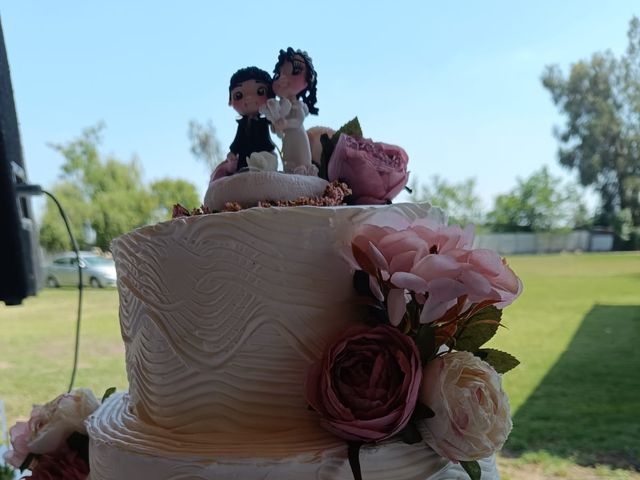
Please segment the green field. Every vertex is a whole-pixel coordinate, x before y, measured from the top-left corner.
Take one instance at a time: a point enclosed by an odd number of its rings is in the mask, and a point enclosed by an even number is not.
[[[588,478],[570,473],[576,465],[589,466],[594,478],[640,478],[640,443],[640,253],[575,255],[515,256],[508,261],[523,280],[526,289],[518,301],[503,312],[504,326],[492,341],[492,346],[513,353],[523,364],[503,377],[511,402],[515,426],[501,459],[518,472],[523,465],[542,464],[543,468],[560,471],[558,478]],[[9,424],[29,414],[31,403],[42,403],[65,391],[68,385],[72,366],[77,293],[71,289],[45,290],[19,307],[0,306],[0,398],[5,402]],[[108,387],[126,388],[123,347],[119,332],[117,295],[115,290],[89,290],[85,292],[80,348],[80,359],[76,385],[90,387],[99,395]],[[503,474],[503,478],[552,478],[552,473],[526,477],[513,473]]]

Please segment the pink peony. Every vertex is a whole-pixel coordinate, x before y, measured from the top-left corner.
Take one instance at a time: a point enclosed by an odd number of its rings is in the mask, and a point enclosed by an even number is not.
[[[30,452],[28,445],[31,431],[27,422],[17,422],[10,430],[10,440],[12,449],[4,453],[3,457],[5,462],[17,469],[21,466],[29,454]]]
[[[473,249],[473,227],[444,226],[431,228],[415,224],[399,231],[395,228],[364,225],[352,241],[354,254],[360,267],[371,275],[371,290],[381,300],[383,296],[382,285],[378,284],[380,279],[388,285],[387,305],[392,325],[398,325],[405,314],[406,293],[413,292],[422,307],[420,323],[429,323],[439,319],[462,298],[466,298],[465,307],[484,302],[494,303],[498,308],[503,308],[513,302],[523,290],[521,281],[496,252],[484,249]]]
[[[352,190],[355,204],[383,204],[392,200],[404,187],[409,179],[407,169],[408,157],[405,151],[400,147],[372,141],[367,139],[357,139],[342,133],[329,161],[328,172],[328,181],[340,180],[346,182]]]
[[[375,327],[357,326],[351,328],[326,351],[321,361],[313,365],[308,372],[305,387],[305,396],[310,405],[320,414],[323,427],[336,435],[349,441],[376,442],[391,437],[407,425],[415,406],[421,378],[421,366],[418,352],[413,340],[396,329],[387,325],[380,325]]]
[[[502,388],[500,377],[490,365],[468,352],[454,352],[437,357],[425,366],[419,400],[426,405],[435,413],[433,417],[421,420],[418,426],[426,443],[440,455],[453,461],[467,461],[476,460],[490,456],[502,448],[512,428],[508,399]]]
[[[24,477],[32,480],[86,480],[89,474],[89,466],[86,461],[79,456],[76,452],[68,450],[55,455],[48,454],[39,457],[36,465],[32,470],[31,477]]]

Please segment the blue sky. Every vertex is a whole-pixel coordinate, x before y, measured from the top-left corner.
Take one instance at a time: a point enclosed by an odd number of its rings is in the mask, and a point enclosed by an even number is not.
[[[252,2],[182,1],[36,2],[5,0],[0,8],[29,180],[49,188],[58,179],[63,158],[46,144],[70,141],[86,127],[105,122],[103,152],[124,160],[138,156],[146,181],[166,177],[188,179],[204,193],[210,172],[190,155],[187,134],[188,120],[213,121],[225,151],[235,135],[235,112],[227,105],[229,76],[241,67],[255,65],[271,72],[280,49],[290,46],[308,51],[318,72],[318,116],[306,119],[305,126],[325,125],[336,128],[357,114],[366,137],[403,146],[409,154],[411,174],[425,180],[434,173],[454,182],[475,176],[485,208],[489,208],[495,195],[505,193],[544,164],[556,175],[573,178],[558,166],[552,128],[563,122],[539,80],[546,64],[558,64],[567,71],[570,64],[610,48],[618,56],[624,51],[629,20],[640,13],[638,0],[608,2],[584,0],[521,2],[506,1],[460,2],[406,1],[380,2]]]

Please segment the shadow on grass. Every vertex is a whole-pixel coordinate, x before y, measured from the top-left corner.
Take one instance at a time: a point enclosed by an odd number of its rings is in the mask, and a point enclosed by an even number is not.
[[[514,428],[504,450],[505,455],[520,455],[530,452],[546,452],[559,457],[570,458],[578,464],[588,466],[596,464],[640,470],[640,306],[622,306],[596,305],[584,318],[580,327],[567,348],[536,389],[514,416]]]

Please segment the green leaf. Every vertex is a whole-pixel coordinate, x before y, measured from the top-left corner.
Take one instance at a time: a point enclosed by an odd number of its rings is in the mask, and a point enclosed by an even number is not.
[[[460,463],[463,468],[472,480],[481,480],[481,469],[477,461],[473,461],[460,461]]]
[[[362,443],[360,442],[348,442],[348,457],[350,466],[355,480],[363,480],[361,472],[360,460],[359,456]]]
[[[435,417],[435,412],[429,407],[421,402],[417,402],[413,415],[413,418],[417,420],[431,418]]]
[[[116,388],[114,387],[109,387],[104,393],[102,399],[102,403],[108,398],[116,392]]]
[[[332,140],[335,139],[334,146],[341,133],[357,138],[362,138],[363,136],[362,130],[358,120],[357,116],[345,124],[333,135]]]
[[[335,148],[335,143],[329,137],[326,133],[321,135],[320,140],[322,147],[321,157],[320,162],[318,176],[323,179],[328,180],[328,164],[332,154]]]
[[[505,373],[519,365],[520,363],[516,358],[508,353],[499,350],[487,348],[489,349],[480,349],[476,352],[474,354],[492,366],[496,371],[496,372],[501,374]]]
[[[416,425],[413,421],[410,421],[399,433],[400,440],[409,445],[415,444],[421,442],[423,439]]]
[[[436,352],[435,341],[435,330],[425,323],[419,327],[414,340],[418,348],[420,354],[421,364],[424,366],[428,361],[432,359]]]
[[[32,453],[28,453],[25,459],[20,466],[19,469],[21,473],[25,470],[29,469],[33,461],[37,458],[38,458],[38,455]]]
[[[497,331],[501,317],[502,312],[494,306],[488,306],[479,311],[467,321],[466,325],[456,337],[455,350],[464,351],[474,352],[494,336]]]

